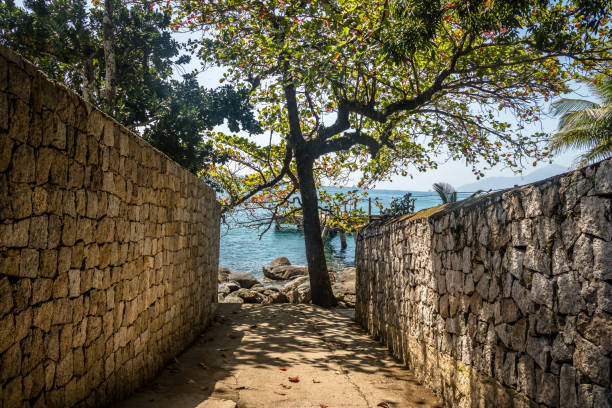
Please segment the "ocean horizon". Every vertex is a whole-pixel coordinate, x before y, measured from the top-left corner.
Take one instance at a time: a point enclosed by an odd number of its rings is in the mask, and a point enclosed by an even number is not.
[[[244,272],[249,273],[259,280],[263,279],[262,267],[278,257],[287,257],[293,265],[306,265],[305,245],[303,233],[294,226],[285,225],[278,231],[273,228],[263,234],[260,239],[261,230],[240,227],[232,228],[222,225],[221,229],[220,252],[220,266],[228,268],[232,272]],[[387,208],[393,199],[401,197],[410,192],[415,199],[415,211],[435,206],[443,203],[437,193],[432,192],[380,189],[374,189],[368,191],[373,203],[376,198]],[[354,266],[355,242],[352,234],[347,234],[347,249],[341,249],[340,240],[338,235],[328,239],[325,246],[325,253],[329,270],[340,271],[349,266]],[[351,190],[351,188],[325,187],[325,190],[331,193]],[[367,211],[368,204],[367,200],[359,203],[359,207]],[[458,193],[458,199],[466,198],[470,193]],[[372,205],[372,214],[378,214],[379,210]]]

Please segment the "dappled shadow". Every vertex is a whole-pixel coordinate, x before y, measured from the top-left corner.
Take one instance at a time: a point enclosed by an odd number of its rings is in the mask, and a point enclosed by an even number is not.
[[[220,304],[212,327],[202,334],[192,347],[170,364],[158,378],[131,398],[117,405],[119,407],[156,407],[167,406],[191,408],[210,397],[238,401],[238,407],[265,406],[270,402],[280,407],[313,406],[313,401],[325,400],[329,407],[361,407],[374,406],[383,401],[390,407],[436,406],[437,400],[411,376],[408,370],[390,357],[385,347],[373,340],[343,310],[342,314],[309,305],[254,305]],[[299,376],[300,384],[287,383],[288,376]]]

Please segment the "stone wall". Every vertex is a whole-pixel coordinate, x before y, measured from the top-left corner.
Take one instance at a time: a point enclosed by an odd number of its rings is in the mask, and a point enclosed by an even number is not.
[[[220,212],[214,191],[142,140],[59,84],[53,82],[20,57],[0,47],[0,407],[35,406],[39,407],[102,406],[127,394],[152,377],[173,356],[185,348],[205,328],[211,314],[211,303],[216,300]]]
[[[410,367],[419,379],[441,394],[448,407],[503,407],[516,406],[611,407],[612,306],[612,158],[597,164],[534,184],[428,210],[389,222],[371,224],[360,232],[357,239],[357,319],[368,331],[385,342],[393,353]]]

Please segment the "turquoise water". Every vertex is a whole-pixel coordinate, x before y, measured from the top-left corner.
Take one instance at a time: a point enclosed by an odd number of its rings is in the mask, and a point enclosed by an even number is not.
[[[282,230],[276,231],[272,228],[260,238],[257,230],[242,228],[228,229],[222,226],[221,235],[220,258],[220,265],[228,268],[233,272],[248,272],[259,279],[263,278],[262,267],[277,257],[286,256],[292,264],[301,265],[306,265],[305,247],[303,235],[296,227],[284,226]],[[326,255],[329,269],[340,270],[347,266],[354,266],[355,239],[351,234],[347,234],[347,246],[345,250],[340,249],[340,240],[338,235],[329,239],[326,245]],[[415,202],[415,211],[441,204],[439,196],[434,192],[411,192]],[[371,190],[369,193],[373,203],[376,196],[387,208],[392,199],[403,196],[408,191],[396,190]],[[364,201],[359,204],[367,213],[368,203]],[[325,188],[331,193],[341,190],[337,188]],[[373,206],[372,213],[378,213],[378,209]],[[469,194],[459,194],[459,198],[463,198]]]

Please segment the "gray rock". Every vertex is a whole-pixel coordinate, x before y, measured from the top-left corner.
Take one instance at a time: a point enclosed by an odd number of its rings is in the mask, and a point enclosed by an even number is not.
[[[558,292],[558,313],[565,314],[576,315],[580,312],[585,309],[585,303],[580,293],[581,288],[579,283],[572,272],[559,276],[557,280]]]
[[[571,362],[573,357],[574,347],[572,344],[569,345],[565,343],[563,334],[560,334],[554,339],[551,351],[551,356],[554,361],[559,362]]]
[[[246,273],[231,273],[227,279],[233,281],[237,282],[242,288],[248,289],[260,282],[251,275],[252,274]]]
[[[233,281],[223,282],[219,287],[219,288],[218,292],[226,296],[229,294],[238,290],[241,288],[239,284],[237,282]]]
[[[306,282],[309,282],[309,277],[307,276],[303,276],[295,279],[288,283],[282,290],[285,293],[292,291],[298,287],[299,286]]]
[[[528,335],[526,342],[526,350],[527,354],[531,356],[541,369],[546,370],[548,367],[549,355],[550,347],[547,339],[542,337],[533,337]]]
[[[246,303],[262,303],[266,297],[262,294],[252,290],[244,288],[242,288],[232,294],[232,296],[236,296],[241,298]]]
[[[293,278],[297,276],[304,276],[308,275],[308,269],[306,266],[292,265],[280,265],[276,266],[264,266],[263,269],[264,276],[270,279],[275,280],[288,280]]]
[[[536,401],[547,405],[548,406],[559,406],[559,377],[549,372],[543,372],[537,369],[536,373],[537,385],[537,394]]]
[[[223,299],[220,303],[236,303],[240,304],[244,303],[244,300],[241,298],[232,294]]]
[[[592,196],[582,197],[580,201],[580,209],[581,213],[580,222],[581,231],[588,234],[593,235],[607,241],[612,240],[612,224],[606,217],[606,213],[609,216],[612,211],[612,204],[610,199],[608,198]]]
[[[547,306],[552,310],[553,304],[553,282],[543,275],[539,273],[534,273],[532,278],[532,282],[531,293],[533,298],[536,303]]]
[[[219,267],[218,274],[218,282],[221,283],[227,280],[227,279],[230,274],[231,273],[229,269],[224,267]]]
[[[560,408],[573,408],[577,406],[576,381],[576,371],[570,364],[565,364],[561,367],[559,384],[560,392]]]
[[[286,265],[291,265],[291,264],[288,258],[284,257],[279,257],[270,262],[269,266],[272,267]]]
[[[610,376],[610,359],[605,356],[600,349],[600,348],[578,335],[575,335],[576,347],[573,358],[574,366],[582,373],[588,377],[591,381],[604,386],[609,386]]]

